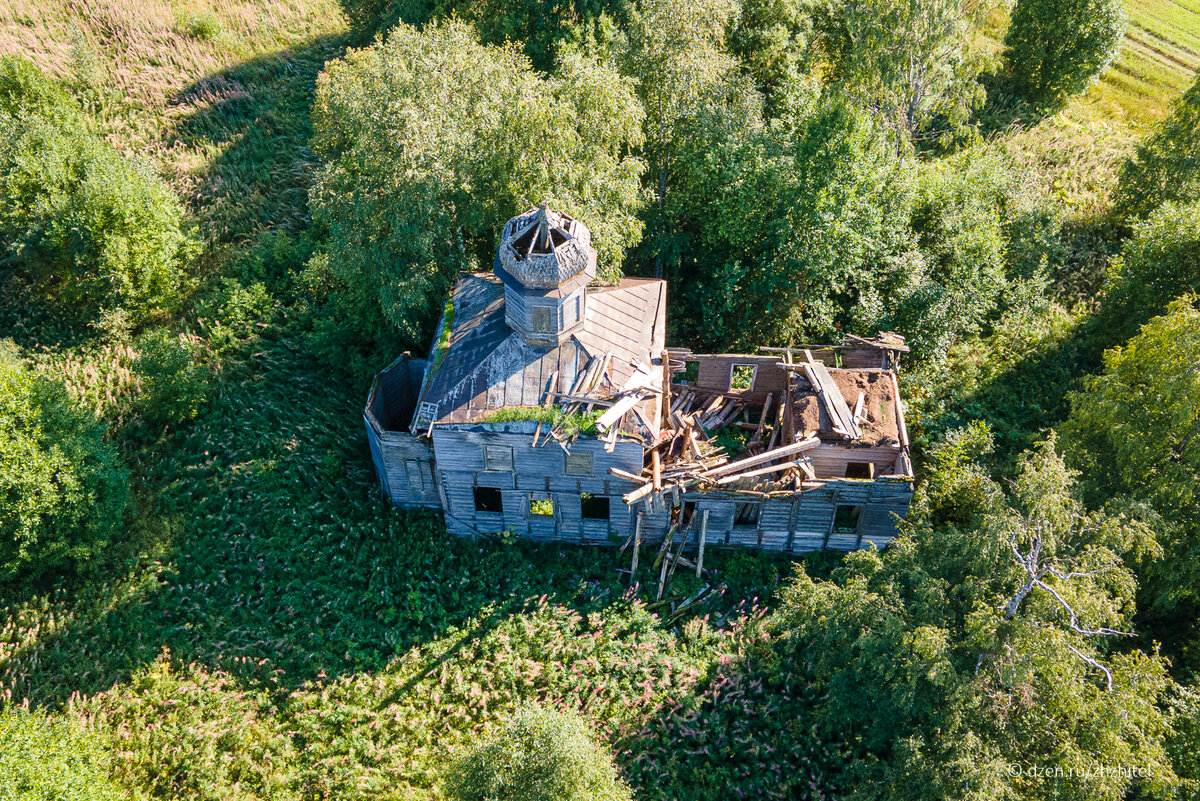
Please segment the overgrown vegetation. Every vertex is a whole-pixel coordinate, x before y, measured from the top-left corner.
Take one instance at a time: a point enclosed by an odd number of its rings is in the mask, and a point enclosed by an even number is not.
[[[1129,3],[1127,37],[1108,71],[1116,17],[1109,2],[1017,3],[1011,15],[950,3],[635,0],[629,3],[432,2],[324,1],[88,5],[17,0],[0,12],[0,320],[0,420],[0,795],[22,798],[438,798],[553,790],[639,798],[1185,799],[1197,795],[1196,400],[1198,252],[1195,113],[1200,40],[1196,0]],[[544,199],[592,228],[606,277],[661,274],[670,280],[670,343],[723,351],[894,328],[914,346],[902,377],[921,483],[901,537],[886,551],[787,559],[711,549],[704,560],[723,588],[687,614],[668,618],[654,594],[653,558],[626,578],[612,549],[450,539],[437,517],[381,502],[359,414],[369,375],[406,348],[424,354],[457,269],[486,269],[503,220]],[[596,416],[539,408],[504,410],[489,421],[537,420],[572,436],[594,434]],[[703,586],[689,573],[672,586],[686,598]]]

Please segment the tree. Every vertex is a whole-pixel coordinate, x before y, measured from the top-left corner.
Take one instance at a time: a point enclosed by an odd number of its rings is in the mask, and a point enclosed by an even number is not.
[[[1185,205],[1200,201],[1200,76],[1189,89],[1176,100],[1168,117],[1159,124],[1152,134],[1141,143],[1132,157],[1123,163],[1114,203],[1117,214],[1129,221],[1144,218],[1166,200]]]
[[[1103,373],[1090,379],[1083,391],[1073,394],[1071,418],[1063,425],[1063,438],[1072,459],[1088,477],[1096,498],[1121,503],[1148,502],[1165,521],[1158,529],[1163,558],[1147,564],[1147,580],[1153,601],[1167,609],[1184,600],[1195,604],[1200,596],[1200,490],[1195,477],[1200,473],[1200,377],[1195,366],[1200,363],[1200,312],[1192,301],[1180,298],[1171,305],[1166,314],[1149,321],[1126,345],[1105,352]]]
[[[642,143],[642,111],[630,83],[609,69],[577,56],[565,59],[557,76],[541,76],[514,49],[479,45],[468,26],[455,22],[418,29],[403,24],[395,28],[384,42],[331,63],[319,79],[314,109],[315,147],[324,161],[309,195],[315,220],[329,229],[330,267],[368,304],[351,323],[370,340],[375,320],[385,320],[414,341],[442,303],[458,270],[490,265],[500,230],[507,219],[541,200],[583,221],[591,229],[604,279],[618,277],[625,249],[636,242],[642,227],[639,220],[641,161],[627,154]]]
[[[1185,206],[1169,202],[1157,209],[1145,220],[1135,224],[1130,238],[1124,243],[1120,255],[1110,263],[1108,280],[1101,299],[1100,326],[1106,343],[1120,342],[1133,335],[1144,322],[1165,310],[1172,300],[1187,293],[1200,293],[1200,201]]]
[[[109,538],[121,528],[128,500],[127,474],[112,446],[103,441],[104,428],[72,404],[62,387],[30,374],[17,359],[13,346],[0,347],[0,582],[20,577],[36,577],[56,568],[80,567],[102,549]]]
[[[0,712],[0,797],[12,801],[116,801],[124,796],[107,775],[111,755],[98,736],[85,730],[77,723],[69,719],[48,717],[44,712],[32,712],[24,708],[10,706]]]
[[[930,458],[928,478],[916,496],[902,535],[882,554],[855,551],[829,581],[817,581],[799,572],[766,630],[777,650],[793,656],[801,671],[785,680],[810,687],[817,737],[841,741],[847,762],[838,784],[848,796],[918,799],[994,799],[1118,798],[1136,781],[1127,775],[1100,774],[1084,783],[1064,776],[1114,764],[1147,766],[1154,789],[1169,787],[1174,778],[1161,738],[1170,730],[1157,703],[1171,685],[1161,658],[1112,648],[1109,643],[1129,624],[1126,618],[1135,584],[1121,557],[1147,545],[1147,531],[1127,519],[1087,513],[1074,497],[1073,479],[1049,441],[1021,459],[1018,478],[1006,493],[974,461],[991,446],[988,431],[980,426],[952,435]],[[1031,569],[1044,584],[1030,584]]]
[[[966,122],[972,110],[983,102],[985,92],[977,79],[986,63],[969,41],[974,5],[951,0],[848,0],[836,14],[836,27],[825,48],[829,51],[834,84],[855,96],[900,135],[902,142],[951,133]]]
[[[627,24],[632,3],[622,0],[569,0],[565,2],[547,2],[543,0],[339,0],[354,30],[364,37],[387,31],[401,23],[419,27],[457,18],[474,26],[482,42],[489,44],[517,44],[537,70],[551,71],[561,56],[597,40],[605,40]]]
[[[815,0],[746,0],[741,5],[729,35],[729,49],[742,63],[745,70],[754,78],[757,88],[764,96],[769,115],[773,117],[788,111],[783,102],[792,84],[801,80],[808,61],[813,60],[812,45],[814,36],[813,23]]]
[[[1008,75],[1016,91],[1035,103],[1056,106],[1092,85],[1115,59],[1126,25],[1126,17],[1122,0],[1017,0],[1004,41],[1006,48],[1004,58]]]
[[[731,0],[704,0],[698,3],[681,0],[644,0],[634,11],[629,31],[629,45],[623,60],[625,73],[635,77],[645,112],[645,150],[650,169],[649,176],[657,203],[650,217],[648,243],[654,252],[654,275],[662,278],[665,261],[674,256],[676,230],[672,227],[666,207],[681,153],[695,133],[700,115],[707,130],[720,125],[729,136],[754,128],[761,117],[761,98],[740,70],[737,60],[726,51],[725,34],[737,8]]]
[[[498,733],[466,754],[450,768],[446,794],[456,801],[631,801],[630,789],[619,780],[611,757],[598,747],[586,725],[577,715],[530,708],[517,712],[505,722]]]
[[[915,244],[886,262],[875,276],[856,310],[857,325],[865,332],[888,328],[905,334],[918,357],[938,357],[964,336],[979,333],[986,321],[997,313],[1011,279],[1006,270],[1007,245],[1006,221],[1012,218],[1012,180],[1007,164],[993,154],[973,148],[948,158],[920,163],[909,223]]]
[[[0,266],[13,265],[66,312],[91,316],[103,310],[121,310],[135,323],[157,310],[177,304],[184,280],[182,267],[195,253],[195,244],[184,228],[183,209],[175,194],[143,164],[128,160],[87,130],[78,112],[67,96],[32,67],[12,57],[0,58],[0,241],[4,242],[8,254],[0,257]]]

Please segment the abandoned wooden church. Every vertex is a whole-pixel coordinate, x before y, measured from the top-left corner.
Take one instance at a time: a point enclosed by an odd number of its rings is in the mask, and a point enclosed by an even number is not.
[[[428,359],[403,356],[374,378],[364,414],[372,456],[385,493],[398,505],[442,508],[450,531],[462,535],[511,531],[534,540],[659,542],[679,531],[718,544],[753,546],[792,552],[886,545],[910,502],[913,478],[896,370],[905,343],[896,335],[849,339],[836,346],[767,349],[753,355],[706,355],[665,347],[666,283],[630,277],[613,286],[595,286],[596,256],[587,227],[542,205],[507,222],[492,272],[461,275]]]

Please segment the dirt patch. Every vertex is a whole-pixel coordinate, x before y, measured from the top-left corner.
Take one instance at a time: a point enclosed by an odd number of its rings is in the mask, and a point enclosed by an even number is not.
[[[861,393],[864,399],[864,420],[859,423],[864,435],[853,444],[874,447],[899,444],[895,394],[890,373],[845,369],[829,369],[830,374],[853,413]],[[798,377],[793,406],[793,419],[796,431],[802,436],[817,434],[823,439],[834,441],[845,441],[833,431],[831,423],[816,393],[803,377]]]

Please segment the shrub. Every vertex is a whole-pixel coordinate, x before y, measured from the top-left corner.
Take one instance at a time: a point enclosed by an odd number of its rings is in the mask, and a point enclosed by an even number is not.
[[[596,745],[585,723],[577,715],[530,708],[515,713],[503,726],[499,733],[467,754],[452,766],[447,784],[447,794],[458,801],[626,801],[632,798],[630,791],[618,778],[611,758]]]
[[[128,500],[127,475],[113,447],[102,440],[103,429],[92,416],[74,407],[62,386],[36,377],[23,367],[11,347],[0,351],[0,582],[19,576],[35,576],[66,565],[77,566],[95,554],[121,525]]]
[[[1125,244],[1119,257],[1112,262],[1101,308],[1104,323],[1101,327],[1106,344],[1114,344],[1133,335],[1141,324],[1164,310],[1173,299],[1184,294],[1200,292],[1200,202],[1183,205],[1168,202],[1152,213],[1148,219],[1135,225],[1132,236]]]
[[[1140,144],[1134,156],[1122,165],[1115,203],[1116,212],[1125,219],[1144,218],[1165,200],[1191,204],[1200,200],[1200,76],[1191,87],[1177,99],[1170,114],[1145,141]]]
[[[159,328],[140,338],[137,344],[138,356],[133,366],[139,386],[135,407],[146,421],[157,424],[171,424],[194,418],[207,396],[209,372],[207,368],[199,364],[192,341]]]
[[[45,294],[59,302],[59,310],[88,317],[104,310],[123,309],[134,324],[155,310],[172,306],[178,300],[183,282],[182,264],[193,255],[195,246],[183,226],[184,210],[172,191],[144,165],[125,158],[85,128],[59,88],[32,73],[33,67],[0,64],[0,237],[9,252],[0,261],[13,264]]]
[[[1113,61],[1125,30],[1126,18],[1121,0],[1017,0],[1005,39],[1007,69],[1014,88],[1029,100],[1039,104],[1057,105],[1090,86]]]
[[[49,78],[30,61],[16,56],[0,55],[0,113],[13,116],[36,115],[68,127],[77,128],[81,125],[79,110],[61,86]]]
[[[182,35],[205,41],[215,40],[222,32],[220,22],[212,11],[204,11],[202,12],[190,12],[180,16],[176,26],[176,31]]]
[[[0,712],[0,797],[8,801],[116,801],[122,797],[108,776],[109,753],[100,739],[68,720],[50,718],[46,714],[17,707],[11,707]]]

